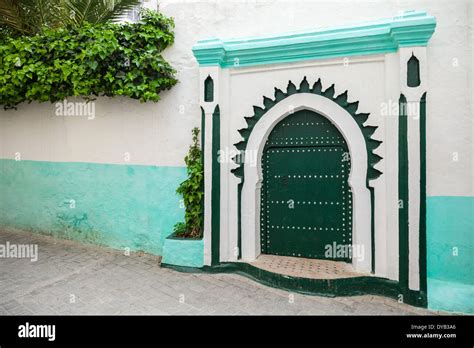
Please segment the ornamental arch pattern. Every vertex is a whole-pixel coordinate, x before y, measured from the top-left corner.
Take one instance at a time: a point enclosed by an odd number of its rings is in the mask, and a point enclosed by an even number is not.
[[[383,158],[373,152],[378,148],[382,142],[371,137],[378,127],[372,126],[364,125],[371,113],[357,113],[359,101],[348,102],[348,90],[338,96],[334,96],[335,92],[335,85],[333,84],[323,91],[321,79],[318,79],[311,88],[305,76],[298,87],[290,80],[285,92],[275,87],[274,91],[274,100],[264,95],[263,100],[263,108],[258,106],[253,107],[254,113],[252,116],[244,117],[248,127],[239,130],[240,135],[242,136],[243,140],[233,145],[239,150],[240,154],[234,157],[234,162],[239,166],[231,171],[239,178],[244,178],[244,171],[243,164],[244,156],[242,155],[246,149],[249,137],[255,125],[262,117],[267,112],[278,103],[293,94],[308,93],[316,94],[330,99],[343,108],[352,116],[357,123],[365,139],[368,157],[368,162],[367,181],[375,179],[382,174],[379,170],[375,169],[375,165]]]

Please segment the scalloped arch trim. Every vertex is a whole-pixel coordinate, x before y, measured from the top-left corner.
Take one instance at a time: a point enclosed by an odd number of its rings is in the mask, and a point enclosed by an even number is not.
[[[233,145],[239,150],[239,154],[232,159],[239,166],[231,171],[238,177],[244,179],[243,155],[246,149],[248,140],[253,129],[256,124],[263,115],[275,105],[289,96],[298,93],[313,93],[328,98],[346,110],[356,122],[363,135],[366,144],[368,159],[367,181],[375,179],[383,173],[373,167],[383,158],[373,152],[383,141],[373,139],[372,136],[378,127],[374,126],[365,126],[364,124],[369,117],[369,113],[357,113],[359,101],[348,102],[348,90],[338,96],[334,96],[335,92],[334,84],[323,91],[322,86],[321,79],[318,79],[311,87],[305,76],[298,87],[290,80],[285,92],[275,87],[274,96],[274,100],[264,95],[263,100],[263,108],[258,106],[253,106],[254,114],[249,117],[244,117],[248,127],[238,130],[243,140]]]

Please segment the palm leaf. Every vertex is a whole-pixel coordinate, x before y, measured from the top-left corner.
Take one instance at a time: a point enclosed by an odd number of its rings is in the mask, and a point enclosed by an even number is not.
[[[109,21],[115,22],[121,20],[125,14],[141,4],[141,0],[104,0],[105,3],[109,3],[107,5],[109,11],[104,11],[98,18],[98,22],[102,22]]]
[[[80,26],[87,22],[95,24],[121,20],[126,13],[142,3],[140,0],[0,0],[0,26],[10,28],[10,29],[21,34],[31,35],[42,31],[43,26],[54,28],[62,26]]]
[[[85,21],[93,24],[102,23],[109,21],[116,21],[122,19],[124,14],[128,11],[141,4],[141,0],[66,0],[63,5],[71,12],[75,14],[73,21],[75,25],[82,25]]]
[[[0,0],[0,24],[7,27],[12,29],[12,30],[20,32],[24,32],[25,23],[24,22],[21,13],[21,9],[18,3],[18,1],[14,0]]]
[[[59,8],[59,0],[0,0],[0,24],[8,27],[22,34],[34,34],[41,31],[44,26],[55,28],[61,22],[57,15]]]

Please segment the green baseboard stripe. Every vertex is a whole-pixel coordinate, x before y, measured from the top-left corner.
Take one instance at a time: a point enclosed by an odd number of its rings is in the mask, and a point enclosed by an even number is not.
[[[174,192],[178,186],[186,177],[186,167],[167,167],[86,163],[73,163],[30,161],[18,161],[3,159],[0,162],[0,227],[11,228],[50,235],[54,237],[107,246],[118,249],[130,248],[131,251],[142,251],[161,256],[165,238],[172,232],[175,223],[184,219],[184,212],[179,203],[180,197]]]
[[[408,291],[401,288],[397,282],[382,278],[365,276],[359,277],[325,280],[294,277],[275,273],[260,269],[247,263],[239,262],[234,263],[222,263],[217,266],[206,266],[199,268],[187,267],[183,267],[161,263],[162,267],[173,269],[181,272],[198,273],[236,273],[268,286],[294,292],[310,295],[315,295],[331,297],[339,296],[376,295],[385,296],[398,300],[400,295],[403,295],[403,301],[408,304],[420,307],[427,307],[426,294],[414,291]]]

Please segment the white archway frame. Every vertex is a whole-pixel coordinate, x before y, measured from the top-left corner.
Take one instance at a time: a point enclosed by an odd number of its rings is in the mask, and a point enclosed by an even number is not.
[[[351,115],[343,108],[333,101],[320,95],[309,93],[298,93],[290,96],[279,102],[263,115],[253,128],[247,143],[246,152],[256,154],[256,163],[244,162],[244,182],[242,190],[241,205],[242,259],[246,261],[254,261],[260,254],[260,193],[262,178],[261,160],[264,146],[270,133],[279,122],[291,113],[304,109],[314,111],[328,118],[338,129],[345,139],[349,149],[351,161],[351,171],[349,179],[349,184],[352,190],[353,204],[353,213],[352,224],[353,228],[352,239],[353,246],[364,247],[364,257],[360,259],[353,257],[353,266],[356,271],[366,273],[371,272],[371,205],[370,192],[366,185],[368,158],[366,146],[364,137],[358,125]]]

